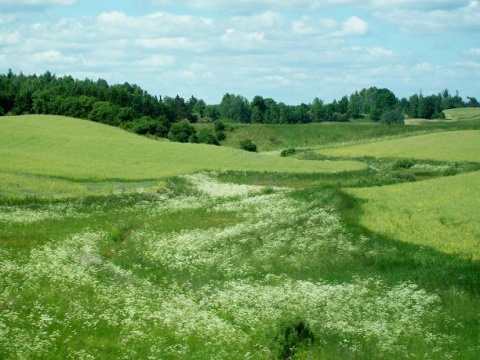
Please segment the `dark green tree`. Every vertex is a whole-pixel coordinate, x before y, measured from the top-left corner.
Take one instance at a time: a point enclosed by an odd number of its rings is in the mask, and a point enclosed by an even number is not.
[[[121,124],[121,120],[118,116],[121,108],[119,106],[106,101],[98,101],[93,104],[92,109],[88,116],[89,119],[94,121],[99,122],[110,125],[117,126]]]
[[[250,123],[251,119],[251,112],[250,105],[247,99],[242,96],[229,94],[228,93],[223,96],[222,101],[220,105],[220,114],[222,118],[230,119],[237,122],[246,123]]]
[[[310,106],[309,115],[313,122],[321,122],[325,121],[325,106],[323,101],[318,98],[315,98],[313,102]]]
[[[173,141],[185,143],[189,142],[197,142],[191,140],[196,140],[196,131],[194,127],[187,121],[182,121],[172,124],[172,125],[168,134],[168,138]]]
[[[394,94],[389,89],[384,88],[382,89],[376,89],[373,93],[373,100],[370,109],[370,116],[371,120],[377,121],[381,119],[382,114],[388,111],[395,109],[398,101]]]
[[[404,116],[403,111],[399,108],[393,110],[389,110],[383,113],[381,117],[381,122],[385,123],[386,124],[404,124]]]

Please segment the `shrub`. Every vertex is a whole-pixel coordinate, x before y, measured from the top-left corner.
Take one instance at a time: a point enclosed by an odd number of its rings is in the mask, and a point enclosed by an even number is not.
[[[176,122],[172,125],[168,134],[168,138],[173,141],[185,143],[190,141],[191,142],[199,142],[197,141],[191,141],[196,139],[196,131],[194,127],[190,123],[186,121]]]
[[[296,149],[292,147],[284,150],[283,149],[280,155],[283,157],[286,157],[292,155],[296,153]]]
[[[139,119],[134,120],[128,123],[124,128],[130,129],[137,134],[143,135],[150,134],[159,136],[164,137],[168,134],[168,121],[162,118],[154,119],[148,116],[144,116]]]
[[[247,151],[253,152],[257,152],[257,146],[253,143],[251,139],[245,139],[241,141],[240,142],[240,148]]]
[[[384,112],[381,117],[381,121],[386,124],[404,124],[404,116],[402,110],[398,109],[394,110],[392,110]]]
[[[277,359],[289,359],[293,358],[300,348],[304,348],[312,344],[314,340],[314,335],[306,322],[299,320],[294,321],[285,321],[280,324],[277,329],[277,333],[274,340],[274,350]]]
[[[219,143],[216,136],[215,136],[211,130],[207,129],[201,129],[198,133],[198,140],[201,144],[202,143],[213,145],[219,145]]]
[[[219,142],[224,141],[226,138],[227,137],[224,131],[217,131],[216,133],[216,137],[218,141]]]
[[[414,161],[410,159],[399,159],[398,161],[397,159],[393,165],[393,169],[397,170],[400,169],[409,169],[414,166]]]
[[[214,128],[215,132],[225,131],[226,130],[226,126],[223,122],[219,120],[215,120],[213,124],[214,124]]]

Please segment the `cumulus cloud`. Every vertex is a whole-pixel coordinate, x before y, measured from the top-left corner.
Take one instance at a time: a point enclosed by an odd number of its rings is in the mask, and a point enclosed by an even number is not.
[[[368,30],[368,23],[355,16],[353,16],[348,19],[342,24],[342,28],[338,31],[334,33],[334,35],[339,36],[343,36],[362,35],[366,34]]]
[[[77,2],[77,0],[0,0],[0,5],[5,6],[40,6],[65,5],[71,5]]]
[[[13,13],[29,11],[40,11],[53,6],[70,6],[75,4],[78,0],[0,0],[0,8],[3,13]]]
[[[390,50],[387,50],[381,47],[372,47],[366,49],[369,54],[373,56],[388,57],[390,57],[394,55],[394,52]]]
[[[448,31],[459,32],[480,31],[480,7],[478,1],[447,1],[442,5],[432,0],[431,4],[437,6],[411,7],[395,7],[394,5],[390,11],[383,12],[375,12],[375,16],[379,19],[386,21],[398,27],[405,32],[418,34],[425,33],[436,33]]]
[[[242,10],[250,12],[254,9],[257,11],[267,8],[274,9],[304,9],[323,8],[331,6],[338,6],[377,9],[405,8],[416,9],[452,9],[464,6],[467,0],[426,0],[422,1],[414,0],[368,0],[364,1],[350,0],[239,0],[232,2],[225,6],[225,1],[221,0],[147,0],[143,1],[154,5],[163,6],[173,5],[185,7],[207,9],[214,9],[222,11],[237,11]]]
[[[306,102],[317,96],[327,100],[359,89],[371,86],[410,86],[415,91],[422,87],[416,84],[422,78],[434,85],[441,83],[439,89],[449,87],[448,83],[465,78],[472,84],[472,71],[477,74],[479,49],[470,45],[455,52],[469,58],[454,60],[465,67],[441,63],[442,56],[434,56],[434,49],[423,46],[420,50],[407,46],[413,39],[399,34],[399,28],[407,32],[439,33],[444,37],[460,31],[470,34],[477,30],[479,17],[477,1],[368,0],[361,2],[350,0],[240,0],[225,6],[225,1],[209,0],[144,0],[140,10],[134,15],[113,2],[111,6],[85,16],[76,16],[74,10],[69,17],[55,19],[53,11],[46,18],[30,11],[30,17],[20,13],[0,13],[0,66],[28,73],[50,70],[59,74],[105,78],[110,82],[135,82],[154,94],[190,96],[204,97],[207,102],[219,101],[225,92],[234,92],[247,96],[259,94],[290,103]],[[1,10],[6,6],[65,6],[74,4],[73,0],[0,1]],[[469,72],[470,78],[462,75]]]
[[[471,48],[468,52],[468,54],[475,55],[476,55],[480,56],[480,48]]]

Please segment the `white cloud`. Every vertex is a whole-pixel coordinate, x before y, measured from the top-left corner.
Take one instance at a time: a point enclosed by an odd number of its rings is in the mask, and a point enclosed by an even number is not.
[[[176,64],[176,59],[174,56],[158,54],[155,54],[149,57],[149,58],[138,61],[138,65],[144,67],[170,67]]]
[[[439,3],[438,6],[414,8],[416,7],[394,7],[389,11],[375,12],[375,16],[379,19],[387,21],[397,26],[404,31],[411,33],[432,33],[436,34],[448,31],[461,32],[480,31],[480,7],[477,1],[455,1],[446,3],[450,3],[451,7],[443,6]],[[431,3],[437,4],[437,2],[433,1]]]
[[[378,57],[390,57],[394,55],[394,53],[393,51],[384,49],[380,47],[370,47],[372,48],[368,48],[367,51],[370,55]]]
[[[74,64],[78,62],[79,58],[75,56],[67,56],[63,55],[60,51],[52,50],[47,51],[39,52],[30,55],[30,61],[38,65],[43,65],[48,66],[52,64],[58,65],[69,64]]]
[[[261,46],[266,42],[265,38],[265,34],[262,32],[247,32],[241,31],[234,29],[230,28],[225,30],[224,34],[219,37],[220,41],[226,48],[231,49],[238,51],[245,51],[257,49]]]
[[[70,6],[76,4],[78,0],[0,0],[0,8],[3,13],[19,13],[33,11],[42,11],[47,8],[55,6]]]
[[[339,36],[346,36],[363,35],[367,33],[368,29],[368,23],[359,18],[355,16],[348,18],[345,22],[344,21],[340,30],[334,33],[334,35]]]
[[[171,5],[179,6],[198,9],[213,9],[224,12],[244,12],[261,11],[268,9],[304,9],[308,10],[328,7],[333,6],[340,6],[352,8],[381,9],[406,8],[416,10],[449,9],[454,9],[464,6],[467,0],[426,0],[422,1],[414,0],[369,0],[365,1],[351,0],[240,0],[229,2],[227,7],[224,0],[150,0],[149,3],[163,7]]]
[[[328,100],[370,86],[391,87],[393,91],[402,86],[408,87],[410,94],[423,87],[418,83],[427,82],[438,90],[447,87],[462,90],[461,86],[449,86],[462,78],[474,88],[471,73],[478,74],[478,64],[457,58],[463,56],[475,61],[480,52],[477,46],[458,47],[449,37],[451,28],[473,34],[480,16],[476,2],[454,1],[371,0],[362,2],[347,0],[307,1],[240,0],[225,6],[225,1],[205,0],[163,2],[162,8],[140,7],[149,13],[131,14],[112,3],[110,10],[83,16],[72,16],[54,21],[54,11],[47,17],[17,14],[0,14],[0,64],[15,71],[42,73],[47,70],[62,75],[101,77],[111,82],[134,82],[154,94],[204,97],[207,102],[218,102],[226,91],[252,97],[257,94],[292,104],[311,101],[315,96]],[[440,56],[431,44],[415,45],[415,38],[398,33],[397,28],[410,32],[440,31],[439,39],[450,46],[449,58]],[[42,1],[43,6],[66,5],[71,2],[66,1]],[[199,16],[193,8],[205,5]]]
[[[468,54],[475,55],[479,55],[480,57],[480,48],[471,48],[468,52]]]
[[[180,36],[181,37],[164,38],[142,39],[136,39],[135,42],[142,47],[149,49],[187,49],[191,48],[192,44],[188,40],[186,37]]]
[[[78,0],[0,0],[0,5],[11,6],[26,6],[24,5],[33,6],[43,6],[48,5],[46,6],[59,5],[71,5],[75,4]]]
[[[310,16],[303,16],[301,20],[293,21],[291,26],[292,26],[292,32],[301,36],[309,36],[326,35],[334,33],[339,31],[340,24],[334,19],[323,19],[315,20]]]
[[[0,38],[0,46],[3,45],[11,45],[16,44],[20,41],[21,37],[21,35],[18,31],[15,31],[11,32],[3,32],[1,37]]]

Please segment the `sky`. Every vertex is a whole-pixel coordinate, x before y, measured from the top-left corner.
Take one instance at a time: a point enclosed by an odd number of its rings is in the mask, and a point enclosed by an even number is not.
[[[225,93],[243,95],[249,100],[258,95],[288,104],[310,103],[317,97],[327,102],[369,87],[388,88],[401,98],[421,92],[425,95],[437,94],[445,88],[463,97],[470,96],[480,98],[480,1],[456,0],[323,0],[243,0],[231,1],[209,0],[0,0],[0,73],[42,74],[49,71],[58,76],[70,75],[77,79],[105,79],[111,84],[135,83],[153,95],[195,97],[211,104],[219,103]]]

